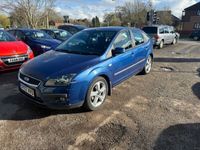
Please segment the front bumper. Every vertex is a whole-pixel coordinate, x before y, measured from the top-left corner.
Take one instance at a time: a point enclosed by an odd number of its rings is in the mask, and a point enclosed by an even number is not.
[[[34,85],[30,84],[22,79],[18,75],[19,83],[19,89],[21,93],[28,97],[30,101],[43,107],[46,107],[52,109],[67,109],[74,108],[82,106],[84,102],[85,94],[86,93],[82,92],[81,84],[79,83],[74,83],[74,84],[67,87],[45,87],[42,81],[37,85]],[[23,90],[21,88],[20,84],[22,84],[31,89],[34,90],[34,96],[32,96]]]
[[[25,62],[29,60],[29,58],[27,54],[23,54],[25,55],[21,55],[7,56],[1,57],[0,62],[0,72],[5,71],[19,69],[21,65]],[[24,57],[24,60],[23,61],[15,62],[9,62],[9,59],[16,59],[21,57]]]

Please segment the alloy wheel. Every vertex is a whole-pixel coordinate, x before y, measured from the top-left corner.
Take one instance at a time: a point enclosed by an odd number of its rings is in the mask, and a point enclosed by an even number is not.
[[[151,71],[152,65],[152,58],[153,57],[149,56],[146,63],[145,67],[145,71],[147,74]]]
[[[106,84],[102,81],[98,81],[93,85],[90,95],[90,101],[92,106],[96,108],[97,107],[99,107],[104,101],[106,97],[107,92],[107,88]]]

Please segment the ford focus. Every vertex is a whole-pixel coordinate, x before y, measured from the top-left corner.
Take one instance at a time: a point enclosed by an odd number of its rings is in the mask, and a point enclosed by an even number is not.
[[[53,109],[61,109],[78,107],[83,106],[89,110],[95,110],[102,106],[106,99],[107,95],[111,95],[113,87],[119,84],[128,78],[141,72],[144,74],[150,73],[153,61],[153,47],[152,42],[148,36],[142,31],[136,28],[116,27],[104,27],[100,28],[96,28],[86,29],[76,34],[53,50],[49,51],[22,65],[18,75],[19,83],[19,88],[22,93],[28,97],[35,103]]]

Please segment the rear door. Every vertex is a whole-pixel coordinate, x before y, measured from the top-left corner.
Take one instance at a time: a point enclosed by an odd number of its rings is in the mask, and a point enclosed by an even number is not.
[[[146,59],[146,58],[151,47],[151,43],[148,36],[140,30],[136,29],[132,29],[132,33],[135,41],[134,54],[134,65],[133,70],[134,68],[134,73],[139,73],[137,72],[141,70],[142,69],[143,69]]]

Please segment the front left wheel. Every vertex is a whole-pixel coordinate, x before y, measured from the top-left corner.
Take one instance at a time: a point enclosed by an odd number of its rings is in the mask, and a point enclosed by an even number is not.
[[[108,92],[108,84],[106,80],[102,77],[99,77],[95,79],[90,86],[87,93],[86,99],[84,105],[84,107],[88,110],[96,110],[102,106],[106,99]]]

